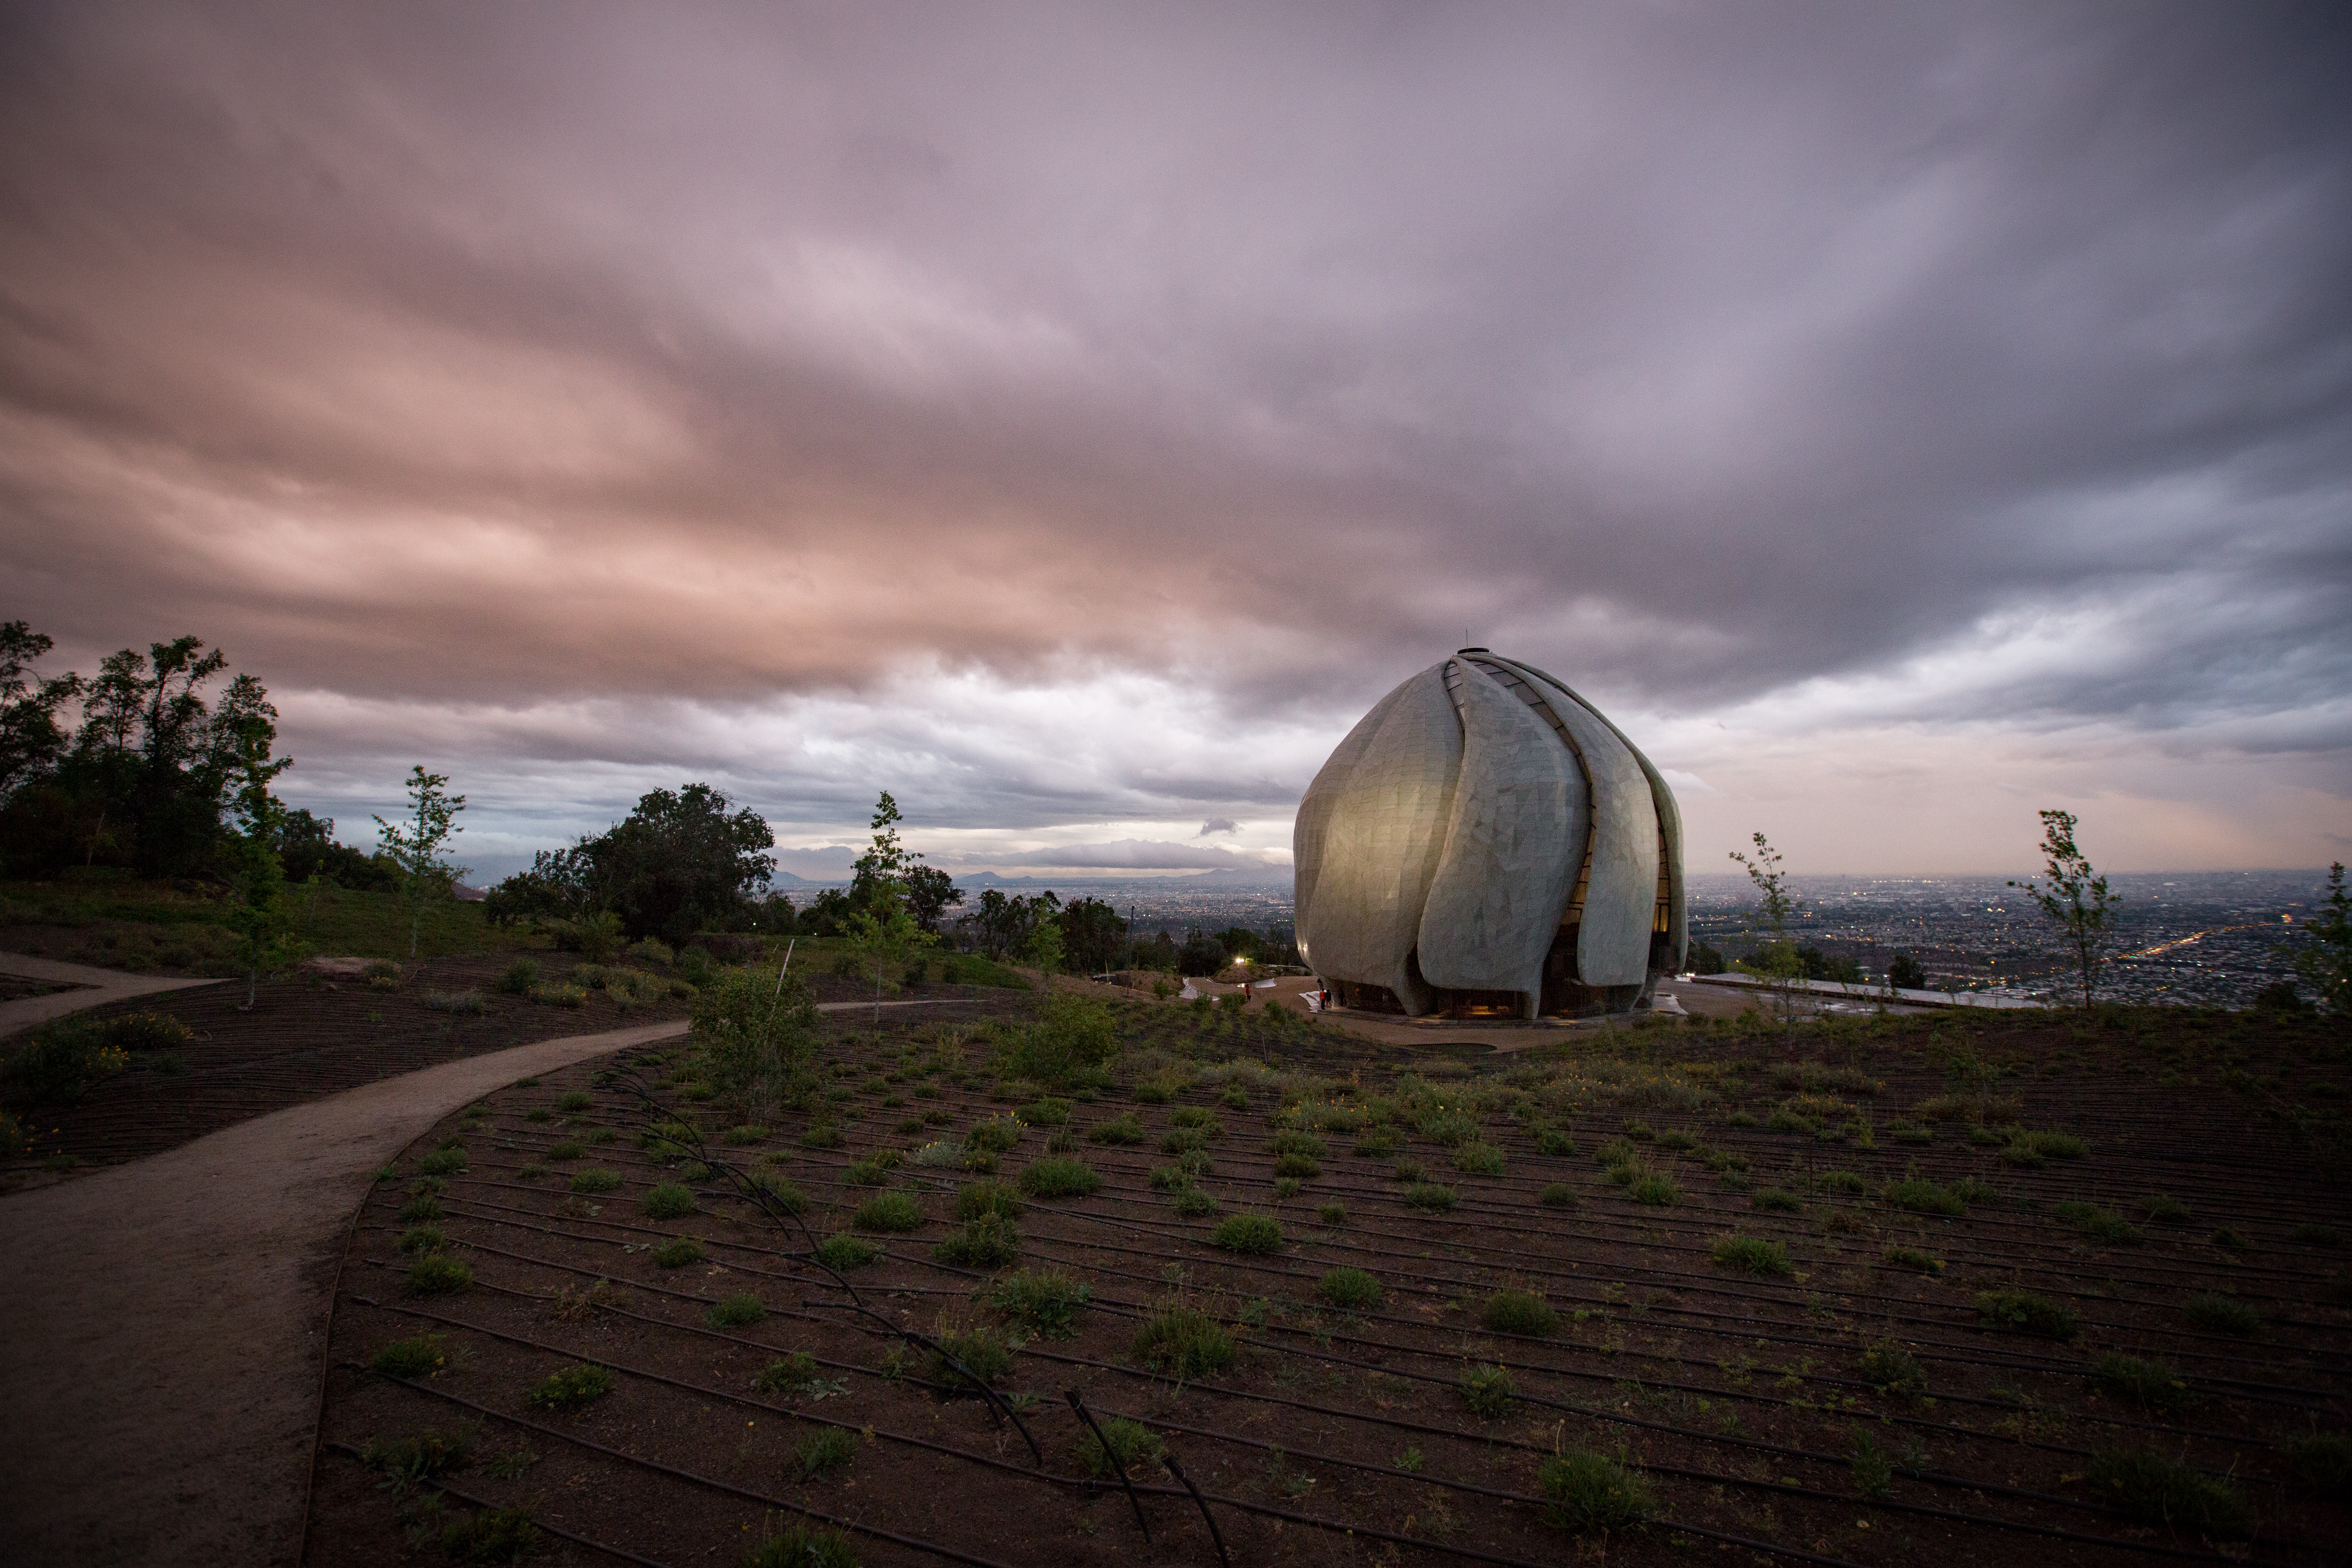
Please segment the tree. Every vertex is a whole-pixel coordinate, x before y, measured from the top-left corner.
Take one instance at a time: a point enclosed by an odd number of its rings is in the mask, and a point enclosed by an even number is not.
[[[256,1005],[259,974],[278,970],[299,958],[303,945],[295,940],[280,848],[289,813],[269,793],[270,781],[290,764],[290,759],[269,759],[270,731],[267,725],[249,724],[240,759],[236,804],[240,832],[235,847],[234,901],[227,912],[226,923],[238,938],[237,961],[248,975],[247,1011]]]
[[[567,873],[584,884],[588,905],[616,914],[631,938],[656,937],[680,947],[697,931],[735,923],[749,916],[752,893],[766,884],[774,870],[773,836],[761,816],[747,807],[731,811],[729,797],[706,784],[688,784],[677,792],[656,789],[641,797],[629,817],[596,838],[583,838],[576,848],[587,865]]]
[[[891,795],[882,791],[870,821],[873,846],[857,860],[850,897],[857,910],[846,923],[852,951],[869,969],[876,983],[875,1016],[877,1024],[883,990],[899,988],[901,973],[915,954],[939,940],[920,926],[907,905],[904,878],[908,868],[919,857],[910,856],[901,845],[896,825],[902,819]]]
[[[1229,961],[1229,956],[1222,944],[1195,927],[1190,930],[1175,958],[1178,973],[1184,976],[1212,977],[1222,971]]]
[[[1899,953],[1893,957],[1888,965],[1886,977],[1890,985],[1905,989],[1925,989],[1928,977],[1924,967],[1914,955]]]
[[[1760,895],[1760,915],[1775,938],[1737,966],[1771,984],[1783,1015],[1790,1009],[1794,983],[1802,976],[1803,965],[1788,931],[1788,921],[1802,906],[1785,888],[1782,856],[1771,847],[1762,832],[1753,833],[1754,858],[1735,850],[1728,857],[1743,866]]]
[[[55,647],[52,637],[31,631],[28,623],[21,620],[0,624],[0,797],[4,797],[23,782],[47,773],[64,752],[68,735],[56,718],[60,707],[81,693],[84,682],[74,673],[46,679],[30,677],[31,665]]]
[[[411,915],[411,958],[417,956],[423,909],[429,896],[450,888],[466,871],[443,858],[442,848],[461,829],[454,821],[465,805],[465,797],[446,793],[446,776],[430,773],[415,764],[406,786],[410,805],[409,816],[397,825],[375,816],[385,854],[399,867],[403,896]]]
[[[2068,945],[2074,950],[2085,1008],[2092,1005],[2098,967],[2116,921],[2121,897],[2110,893],[2106,879],[2096,875],[2074,841],[2078,818],[2063,810],[2043,810],[2038,813],[2045,829],[2041,847],[2045,856],[2044,881],[2008,882],[2028,892],[2048,918],[2060,926]]]
[[[1118,965],[1126,950],[1127,923],[1108,903],[1091,898],[1080,898],[1063,908],[1056,920],[1064,950],[1073,972],[1091,974],[1104,973]]]
[[[226,666],[226,656],[192,636],[152,644],[145,656],[127,647],[104,658],[94,680],[69,675],[36,684],[26,679],[27,664],[52,645],[21,623],[11,623],[0,636],[0,687],[14,693],[0,699],[0,746],[18,765],[0,793],[6,800],[0,837],[16,875],[39,875],[73,864],[126,867],[148,878],[208,875],[229,828],[225,826],[247,730],[260,724],[274,744],[276,713],[261,683],[248,674],[234,677],[215,704],[203,690]],[[56,749],[57,711],[70,697],[81,700],[80,717],[70,747]]]
[[[2331,866],[2328,880],[2329,890],[2319,915],[2305,928],[2312,941],[2294,955],[2297,973],[2317,992],[2321,1002],[2333,1015],[2352,1015],[2352,897],[2347,897],[2345,865],[2338,861]]]
[[[924,931],[936,933],[949,907],[962,902],[964,895],[947,872],[920,863],[906,866],[901,877],[908,908]]]

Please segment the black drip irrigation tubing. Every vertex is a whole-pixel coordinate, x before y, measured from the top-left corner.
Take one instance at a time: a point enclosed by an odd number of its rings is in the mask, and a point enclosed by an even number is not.
[[[1737,1289],[1716,1277],[1652,1267],[1650,1272],[1685,1290],[1750,1304],[1780,1305],[1785,1299]],[[1974,1327],[1942,1317],[1880,1310],[1878,1304],[1890,1302],[1908,1307],[1918,1303],[1869,1292],[1843,1291],[1845,1300],[1861,1303],[1855,1310],[1874,1321],[1895,1322],[1945,1329]],[[1149,1219],[1097,1215],[1082,1210],[1047,1208],[1038,1204],[1039,1210],[1089,1223],[1107,1225],[1180,1240],[1198,1240],[1192,1232],[1175,1229]],[[1644,1310],[1713,1321],[1732,1321],[1794,1329],[1803,1326],[1792,1321],[1720,1312],[1676,1304],[1659,1304]],[[2174,1341],[2188,1340],[2202,1344],[2233,1346],[2237,1342],[2219,1336],[2166,1328],[2137,1330],[2098,1320],[2089,1320],[2089,1327],[2143,1337],[2152,1332]],[[2263,1395],[2284,1395],[2291,1408],[2310,1408],[2300,1389],[2200,1373],[2210,1382],[2225,1383],[2261,1401]],[[2174,1350],[2173,1354],[2231,1365],[2255,1364],[2276,1370],[2277,1361],[2190,1348]],[[2008,1365],[2022,1370],[2057,1368],[2030,1360],[1984,1363],[1964,1355],[1929,1357],[1969,1364]],[[1522,1268],[1517,1271],[1524,1277],[1583,1284],[1584,1277],[1555,1268]],[[1419,1255],[1401,1251],[1350,1246],[1349,1256],[1369,1256],[1387,1259],[1412,1259]],[[1476,1289],[1475,1285],[1407,1269],[1403,1278],[1462,1289]],[[1564,1298],[1606,1308],[1624,1305],[1606,1298],[1587,1295]],[[1937,1351],[1959,1351],[1963,1347],[1935,1342],[1922,1342],[1922,1347]],[[1388,1231],[1362,1232],[1397,1242],[1411,1239]],[[2283,1326],[2324,1330],[2333,1326],[2289,1321]],[[1141,1193],[1143,1189],[1112,1188],[1115,1197]],[[2327,1373],[2326,1366],[2312,1365],[2302,1368],[2316,1376]],[[2056,1293],[2082,1300],[2097,1300],[2062,1289]],[[1233,1266],[1265,1269],[1266,1266],[1236,1262]],[[533,1189],[517,1186],[513,1190],[525,1193]]]
[[[532,1519],[533,1530],[604,1555],[648,1568],[670,1568],[660,1561]],[[494,1502],[465,1490],[437,1477],[428,1483],[436,1490],[485,1510],[499,1507]],[[341,1440],[329,1440],[321,1447],[342,1454],[364,1464],[363,1450]]]
[[[1189,1385],[1220,1396],[1424,1435],[1504,1447],[1532,1453],[1547,1452],[1536,1445],[1333,1407],[1286,1396],[1194,1381]],[[474,1324],[415,1307],[396,1306],[354,1296],[362,1304],[448,1324],[538,1350],[594,1361],[646,1380],[664,1383],[751,1407],[794,1415],[816,1423],[862,1431],[849,1424],[644,1372],[597,1356],[582,1355],[522,1336]],[[2143,1551],[2202,1561],[2215,1560],[2216,1554],[2125,1542],[2049,1526],[1916,1503],[1903,1503],[1886,1500],[1869,1506],[1960,1523],[2124,1551]],[[1748,1439],[1717,1437],[1615,1413],[1588,1411],[1565,1402],[1522,1396],[1525,1401],[1591,1419],[1698,1441],[1702,1445],[1722,1441],[1794,1460],[1837,1465],[1836,1459]],[[1647,1468],[1683,1479],[1836,1505],[1849,1505],[1853,1500],[1801,1485],[1657,1464]],[[1932,1472],[1904,1472],[1927,1484],[1948,1483],[1968,1491],[2002,1495],[2115,1518],[2116,1510],[2074,1500],[2001,1486],[1938,1477]],[[1112,1363],[1032,1346],[1024,1346],[1022,1353],[1062,1364],[1129,1377],[1151,1379],[1154,1374]],[[666,1329],[678,1330],[757,1351],[771,1351],[774,1348],[695,1325],[678,1324],[610,1305],[604,1310]],[[921,1439],[876,1429],[877,1436],[947,1453],[1041,1479],[1057,1480],[1046,1472],[1023,1469]],[[814,1357],[824,1365],[867,1376],[879,1375],[868,1368]],[[502,1287],[487,1286],[496,1292],[543,1302],[547,1298]],[[1452,1489],[1465,1489],[1463,1484],[1428,1477],[1407,1478]],[[700,1302],[706,1299],[660,1287],[647,1287],[660,1293]],[[824,1321],[804,1312],[783,1308],[776,1313],[812,1321]],[[569,1272],[587,1272],[566,1266],[501,1253]],[[1424,1375],[1391,1373],[1420,1381],[1443,1382]],[[1780,1551],[1768,1544],[1758,1544],[1758,1551]],[[378,1268],[392,1267],[375,1259],[366,1259]],[[1235,1441],[1250,1447],[1249,1440],[1236,1437]]]
[[[1073,1478],[1024,1468],[992,1458],[907,1435],[838,1421],[629,1367],[604,1358],[578,1355],[557,1347],[415,1308],[396,1307],[354,1296],[354,1300],[381,1310],[394,1310],[579,1360],[588,1360],[640,1379],[664,1384],[690,1393],[853,1431],[863,1432],[1059,1488],[1094,1494],[1102,1485],[1090,1478]],[[1182,1489],[1142,1484],[1131,1487],[1137,1496],[1192,1500],[1202,1505],[1205,1518],[1207,1502],[1344,1534],[1365,1537],[1508,1568],[1554,1568],[1551,1563],[1536,1563],[1470,1547],[1384,1531],[1377,1527],[1308,1515],[1214,1492],[1204,1493],[1188,1481]],[[386,1376],[388,1381],[541,1434],[572,1443],[629,1464],[799,1511],[818,1519],[968,1563],[983,1561],[957,1555],[952,1550],[845,1521],[781,1499],[772,1499],[622,1451],[479,1404],[411,1379]],[[1658,1528],[1696,1534],[1761,1553],[1832,1568],[1858,1568],[1844,1561],[1676,1521],[1653,1521]],[[1398,1472],[1401,1477],[1449,1489],[1484,1493],[1540,1507],[1547,1500]],[[347,1370],[368,1371],[361,1363],[344,1362]],[[1802,1489],[1775,1488],[1801,1493]],[[1260,1447],[1241,1439],[1244,1447]]]

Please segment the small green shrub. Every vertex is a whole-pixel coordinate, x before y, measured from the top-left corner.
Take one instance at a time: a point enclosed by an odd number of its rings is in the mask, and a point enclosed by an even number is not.
[[[2262,1326],[2260,1319],[2252,1309],[2225,1295],[2200,1293],[2190,1297],[2184,1304],[2184,1310],[2194,1326],[2207,1331],[2250,1338],[2259,1333]]]
[[[1941,1217],[1957,1217],[1966,1213],[1967,1205],[1958,1194],[1930,1180],[1912,1175],[1890,1184],[1885,1192],[1885,1200],[1890,1207]]]
[[[929,1368],[930,1381],[945,1384],[951,1394],[971,1393],[971,1382],[948,1361],[950,1356],[973,1376],[993,1384],[1010,1371],[1013,1354],[1001,1337],[989,1329],[979,1328],[939,1336],[940,1350],[933,1353]]]
[[[419,1258],[408,1268],[404,1288],[407,1294],[421,1296],[434,1296],[457,1293],[467,1289],[474,1280],[471,1269],[466,1263],[445,1254],[435,1253]]]
[[[1759,1210],[1769,1212],[1802,1212],[1803,1201],[1795,1194],[1779,1189],[1765,1188],[1750,1193],[1750,1205]]]
[[[2322,1247],[2334,1247],[2341,1245],[2341,1234],[2335,1226],[2319,1223],[2306,1223],[2297,1226],[2289,1236],[2288,1240],[2294,1245]]]
[[[443,1215],[443,1207],[435,1193],[425,1192],[415,1195],[397,1212],[397,1219],[404,1224],[415,1224],[440,1219]]]
[[[1236,1215],[1221,1221],[1211,1237],[1211,1245],[1220,1249],[1244,1255],[1269,1255],[1281,1249],[1284,1239],[1280,1225],[1270,1217],[1259,1215]]]
[[[1538,1195],[1539,1204],[1549,1207],[1571,1209],[1580,1206],[1580,1199],[1573,1187],[1565,1183],[1551,1183],[1542,1187]]]
[[[1069,1119],[1070,1100],[1047,1096],[1023,1108],[1019,1113],[1022,1120],[1032,1125],[1058,1127],[1066,1124]]]
[[[662,1244],[652,1255],[658,1268],[672,1269],[688,1266],[702,1260],[706,1254],[699,1241],[692,1237],[680,1237]]]
[[[420,1225],[407,1229],[398,1238],[397,1248],[403,1255],[415,1256],[439,1252],[446,1246],[447,1237],[440,1226],[429,1225]]]
[[[443,1334],[422,1332],[387,1343],[369,1362],[370,1369],[383,1375],[407,1378],[429,1377],[446,1363],[447,1357],[440,1348]]]
[[[1539,1473],[1539,1487],[1546,1500],[1545,1521],[1570,1534],[1583,1535],[1640,1525],[1654,1513],[1654,1504],[1647,1482],[1616,1460],[1590,1450],[1573,1449],[1547,1458]]]
[[[992,1269],[1006,1267],[1018,1259],[1021,1243],[1019,1230],[1013,1221],[1000,1215],[989,1214],[966,1223],[961,1230],[934,1247],[934,1254],[940,1261],[961,1267]]]
[[[844,1141],[844,1136],[837,1124],[829,1121],[814,1124],[803,1131],[798,1140],[801,1146],[814,1150],[829,1150],[839,1147]]]
[[[762,1541],[747,1560],[747,1568],[859,1568],[860,1560],[845,1534],[797,1523]]]
[[[1504,1152],[1494,1144],[1472,1140],[1455,1147],[1453,1156],[1453,1164],[1456,1170],[1465,1173],[1487,1176],[1498,1176],[1504,1173],[1507,1164]]]
[[[1048,1158],[1033,1163],[1023,1169],[1018,1179],[1021,1191],[1034,1198],[1045,1200],[1089,1195],[1100,1189],[1102,1178],[1083,1162],[1067,1158]]]
[[[962,1139],[967,1149],[992,1153],[1003,1153],[1019,1142],[1026,1129],[1017,1117],[1008,1114],[986,1119],[975,1124]]]
[[[1457,1390],[1465,1405],[1473,1414],[1485,1418],[1496,1418],[1508,1414],[1517,1401],[1516,1388],[1507,1369],[1496,1364],[1480,1363],[1467,1370],[1457,1384]]]
[[[1534,1141],[1538,1154],[1549,1157],[1562,1157],[1573,1155],[1579,1151],[1572,1136],[1565,1131],[1555,1129],[1547,1129],[1536,1133]]]
[[[822,1479],[847,1468],[855,1458],[858,1445],[856,1434],[838,1428],[824,1428],[803,1436],[796,1446],[794,1458],[803,1482]]]
[[[593,1105],[593,1096],[585,1090],[572,1089],[564,1091],[557,1100],[556,1109],[565,1114],[575,1115],[587,1110]]]
[[[2085,1482],[2095,1496],[2139,1521],[2221,1541],[2246,1539],[2252,1535],[2256,1521],[2252,1509],[2232,1486],[2198,1472],[2184,1462],[2151,1449],[2105,1453],[2095,1456],[2085,1472]]]
[[[1490,1296],[1482,1309],[1482,1321],[1490,1331],[1530,1337],[1547,1337],[1557,1330],[1559,1315],[1541,1294],[1521,1289],[1504,1289]]]
[[[1219,1212],[1220,1205],[1213,1196],[1197,1188],[1185,1188],[1175,1194],[1172,1205],[1176,1214],[1181,1218],[1201,1218]]]
[[[2121,1352],[2102,1355],[2093,1365],[2089,1380],[2100,1390],[2158,1416],[2177,1416],[2186,1410],[2190,1400],[2187,1383],[2169,1366],[2159,1360],[2137,1358]]]
[[[992,1215],[1016,1221],[1023,1214],[1024,1205],[1016,1189],[1010,1184],[993,1180],[983,1180],[966,1184],[958,1191],[955,1216],[960,1222],[967,1223]]]
[[[1373,1159],[1390,1159],[1397,1154],[1402,1146],[1402,1141],[1392,1129],[1378,1128],[1358,1136],[1352,1145],[1352,1152],[1359,1157]]]
[[[1419,1183],[1424,1174],[1424,1168],[1419,1160],[1409,1158],[1397,1160],[1391,1167],[1391,1174],[1392,1180],[1407,1183]]]
[[[362,1463],[386,1475],[386,1487],[398,1494],[424,1481],[465,1467],[472,1460],[474,1434],[471,1424],[446,1436],[430,1426],[414,1438],[382,1440],[370,1436],[359,1454]]]
[[[1321,1166],[1315,1159],[1302,1153],[1287,1152],[1278,1156],[1273,1168],[1276,1178],[1297,1181],[1316,1178],[1321,1174]]]
[[[1109,1456],[1116,1455],[1119,1468],[1131,1477],[1139,1462],[1158,1459],[1166,1452],[1163,1441],[1140,1424],[1126,1417],[1114,1417],[1102,1424],[1102,1440],[1090,1430],[1080,1431],[1076,1445],[1077,1460],[1089,1475],[1102,1479],[1118,1474]],[[1105,1450],[1104,1438],[1108,1442],[1108,1453]]]
[[[1924,1393],[1928,1384],[1924,1367],[1916,1358],[1898,1346],[1883,1342],[1865,1349],[1857,1364],[1863,1378],[1882,1394],[1909,1397]]]
[[[878,1245],[844,1231],[829,1236],[815,1249],[815,1257],[827,1267],[838,1271],[871,1265],[881,1254]]]
[[[1077,1313],[1091,1298],[1091,1286],[1060,1270],[1022,1270],[998,1282],[992,1298],[999,1310],[1015,1318],[1033,1332],[1043,1337],[1069,1338],[1076,1331]]]
[[[499,990],[512,994],[528,994],[537,986],[541,974],[541,966],[537,961],[527,957],[515,959],[502,973],[499,984]]]
[[[858,1230],[888,1233],[909,1233],[923,1225],[925,1216],[912,1197],[905,1191],[890,1191],[873,1196],[853,1213],[852,1226]]]
[[[730,1294],[708,1310],[705,1319],[711,1326],[725,1329],[749,1326],[763,1321],[767,1310],[757,1295],[748,1292]]]
[[[1717,1266],[1738,1272],[1758,1276],[1783,1278],[1793,1273],[1785,1246],[1780,1242],[1738,1236],[1724,1236],[1716,1239],[1710,1249],[1710,1258]]]
[[[1455,1194],[1450,1187],[1437,1184],[1416,1182],[1407,1187],[1402,1196],[1402,1203],[1409,1207],[1441,1213],[1450,1211],[1455,1204]]]
[[[1328,1156],[1328,1151],[1325,1140],[1312,1133],[1296,1130],[1286,1130],[1276,1133],[1267,1142],[1268,1152],[1276,1155],[1294,1154],[1318,1161]]]
[[[2143,1216],[2154,1224],[2177,1225],[2187,1223],[2190,1217],[2190,1210],[2178,1201],[2164,1194],[2153,1194],[2141,1200],[2138,1206]]]
[[[1940,1273],[1944,1267],[1943,1262],[1922,1250],[1906,1247],[1889,1245],[1882,1252],[1882,1261],[1890,1267],[1923,1274]]]
[[[2018,1163],[2032,1165],[2051,1159],[2074,1160],[2084,1157],[2088,1147],[2081,1138],[2068,1133],[2012,1130],[2003,1158]]]
[[[577,1194],[593,1194],[607,1193],[616,1190],[624,1184],[624,1179],[619,1172],[605,1168],[592,1168],[574,1173],[569,1184],[570,1190]]]
[[[2113,1245],[2137,1245],[2145,1239],[2139,1231],[2119,1216],[2091,1203],[2069,1200],[2053,1205],[2055,1215],[2084,1235],[2103,1243]]]
[[[1678,1186],[1670,1177],[1662,1173],[1654,1172],[1642,1176],[1631,1184],[1627,1192],[1636,1202],[1654,1206],[1674,1205],[1679,1203],[1681,1195]]]
[[[444,1147],[428,1153],[419,1163],[417,1168],[422,1174],[432,1176],[445,1176],[464,1173],[467,1168],[467,1158],[463,1147],[451,1148]]]
[[[1349,1310],[1365,1310],[1380,1305],[1385,1293],[1378,1279],[1363,1269],[1343,1266],[1327,1269],[1318,1280],[1317,1290],[1318,1296],[1332,1306]]]
[[[1849,1171],[1832,1171],[1821,1174],[1816,1180],[1816,1184],[1820,1189],[1851,1195],[1860,1194],[1866,1190],[1866,1184],[1860,1175]]]
[[[671,1220],[684,1217],[696,1210],[697,1201],[694,1193],[685,1185],[674,1183],[661,1183],[649,1189],[641,1201],[641,1211],[649,1217],[658,1220]]]
[[[572,1409],[610,1394],[615,1385],[612,1372],[602,1366],[585,1363],[577,1363],[558,1370],[535,1387],[527,1398],[531,1406],[556,1411]]]
[[[796,1184],[788,1179],[767,1173],[757,1173],[750,1178],[751,1185],[766,1203],[784,1214],[796,1215],[806,1212],[810,1205],[808,1198]]]
[[[814,1357],[807,1352],[793,1352],[771,1363],[751,1379],[753,1391],[772,1396],[789,1396],[804,1393],[822,1380],[822,1369]]]
[[[1973,1302],[1980,1318],[1992,1326],[2061,1341],[2071,1341],[2079,1330],[2077,1317],[2070,1309],[2035,1293],[2020,1289],[2000,1289],[1977,1293]]]
[[[1152,1370],[1180,1380],[1198,1379],[1221,1373],[1230,1368],[1237,1353],[1230,1334],[1211,1315],[1192,1307],[1169,1307],[1154,1311],[1139,1330],[1131,1348],[1136,1359]]]
[[[1328,1227],[1336,1227],[1345,1225],[1347,1218],[1346,1205],[1336,1202],[1320,1205],[1317,1210],[1318,1222]]]
[[[1129,1111],[1097,1123],[1088,1131],[1087,1136],[1091,1141],[1107,1145],[1129,1146],[1143,1143],[1146,1134],[1140,1121]]]

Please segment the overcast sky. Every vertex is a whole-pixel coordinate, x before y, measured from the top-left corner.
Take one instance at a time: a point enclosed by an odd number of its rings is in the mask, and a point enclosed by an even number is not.
[[[1677,784],[1699,870],[1761,828],[1805,871],[2025,870],[2044,805],[2075,809],[2091,858],[2119,869],[2317,865],[2352,851],[2352,40],[2344,9],[2231,4],[1391,5],[110,5],[80,1],[0,12],[0,606],[59,639],[52,668],[192,631],[267,681],[283,712],[289,793],[364,843],[415,761],[469,795],[461,858],[488,867],[615,819],[644,789],[704,778],[767,815],[789,851],[850,841],[881,787],[942,866],[1170,866],[1286,859],[1295,801],[1333,744],[1380,694],[1468,639],[1543,667],[1595,700]]]

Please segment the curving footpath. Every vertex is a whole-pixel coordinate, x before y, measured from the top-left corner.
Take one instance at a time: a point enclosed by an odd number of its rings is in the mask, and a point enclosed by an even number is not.
[[[516,1079],[685,1031],[677,1021],[527,1045],[410,1073],[241,1123],[157,1156],[0,1199],[0,1563],[17,1568],[104,1564],[291,1565],[299,1552],[329,1299],[341,1243],[375,1172],[449,1112]]]
[[[186,979],[145,975],[15,953],[0,952],[0,973],[77,988],[0,1003],[0,1038],[72,1012],[130,997],[230,983],[220,979]]]

